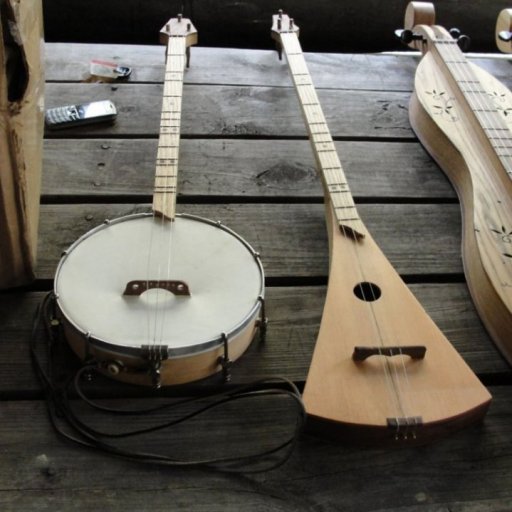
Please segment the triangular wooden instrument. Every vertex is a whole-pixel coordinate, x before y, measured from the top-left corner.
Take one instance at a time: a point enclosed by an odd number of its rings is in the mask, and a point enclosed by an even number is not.
[[[303,396],[311,429],[331,434],[342,440],[361,441],[380,440],[422,442],[482,418],[492,397],[426,313],[375,243],[358,214],[297,38],[298,26],[287,16],[281,13],[273,17],[272,37],[277,41],[279,50],[284,51],[299,100],[325,193],[326,216],[330,247],[329,283],[321,324]]]

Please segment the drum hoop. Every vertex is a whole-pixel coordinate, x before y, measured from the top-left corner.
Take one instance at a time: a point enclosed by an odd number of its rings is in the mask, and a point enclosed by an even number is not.
[[[219,221],[214,221],[196,215],[186,214],[176,214],[176,217],[197,221],[219,228],[233,236],[242,243],[252,256],[259,270],[260,278],[260,291],[254,305],[244,318],[229,331],[221,332],[217,337],[189,346],[178,348],[168,347],[169,358],[187,357],[209,351],[222,345],[225,338],[229,341],[239,333],[244,330],[261,309],[264,296],[264,273],[262,263],[259,255],[245,239]],[[65,314],[65,308],[61,308],[62,301],[57,292],[58,279],[62,267],[65,263],[67,255],[71,253],[75,247],[97,232],[106,228],[111,225],[131,220],[135,218],[152,216],[154,214],[142,212],[142,213],[131,214],[111,220],[107,220],[98,226],[88,231],[69,246],[63,253],[56,270],[54,285],[54,295],[57,306],[64,316],[67,323],[78,333],[84,337],[89,344],[123,355],[141,356],[142,347],[131,347],[123,345],[113,344],[100,338],[96,338],[92,335],[78,327],[69,316]]]

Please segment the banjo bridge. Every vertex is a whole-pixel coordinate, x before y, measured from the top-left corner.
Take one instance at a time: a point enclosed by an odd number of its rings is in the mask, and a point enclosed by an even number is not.
[[[190,291],[188,286],[184,281],[178,280],[133,280],[128,282],[123,293],[125,295],[133,296],[134,295],[138,296],[150,289],[160,288],[168,291],[177,296],[190,296]]]
[[[426,351],[426,346],[417,345],[417,346],[412,345],[410,346],[399,346],[377,347],[370,347],[358,346],[354,347],[354,351],[352,357],[353,361],[363,361],[372,356],[377,355],[390,357],[398,355],[407,355],[414,359],[424,359]]]

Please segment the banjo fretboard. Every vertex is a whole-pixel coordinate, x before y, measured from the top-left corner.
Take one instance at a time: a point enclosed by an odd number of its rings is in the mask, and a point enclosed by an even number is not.
[[[167,46],[162,106],[153,195],[153,203],[152,207],[155,214],[172,221],[176,214],[176,206],[181,117],[184,72],[188,57],[187,52],[189,45],[197,43],[197,33],[191,23],[180,16],[171,20],[161,31],[163,36],[168,37]]]

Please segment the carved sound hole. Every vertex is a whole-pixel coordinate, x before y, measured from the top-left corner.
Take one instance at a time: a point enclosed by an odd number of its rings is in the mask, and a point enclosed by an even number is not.
[[[375,301],[379,299],[381,295],[381,290],[376,284],[369,282],[360,282],[354,287],[353,291],[357,298],[364,301],[370,302]]]

